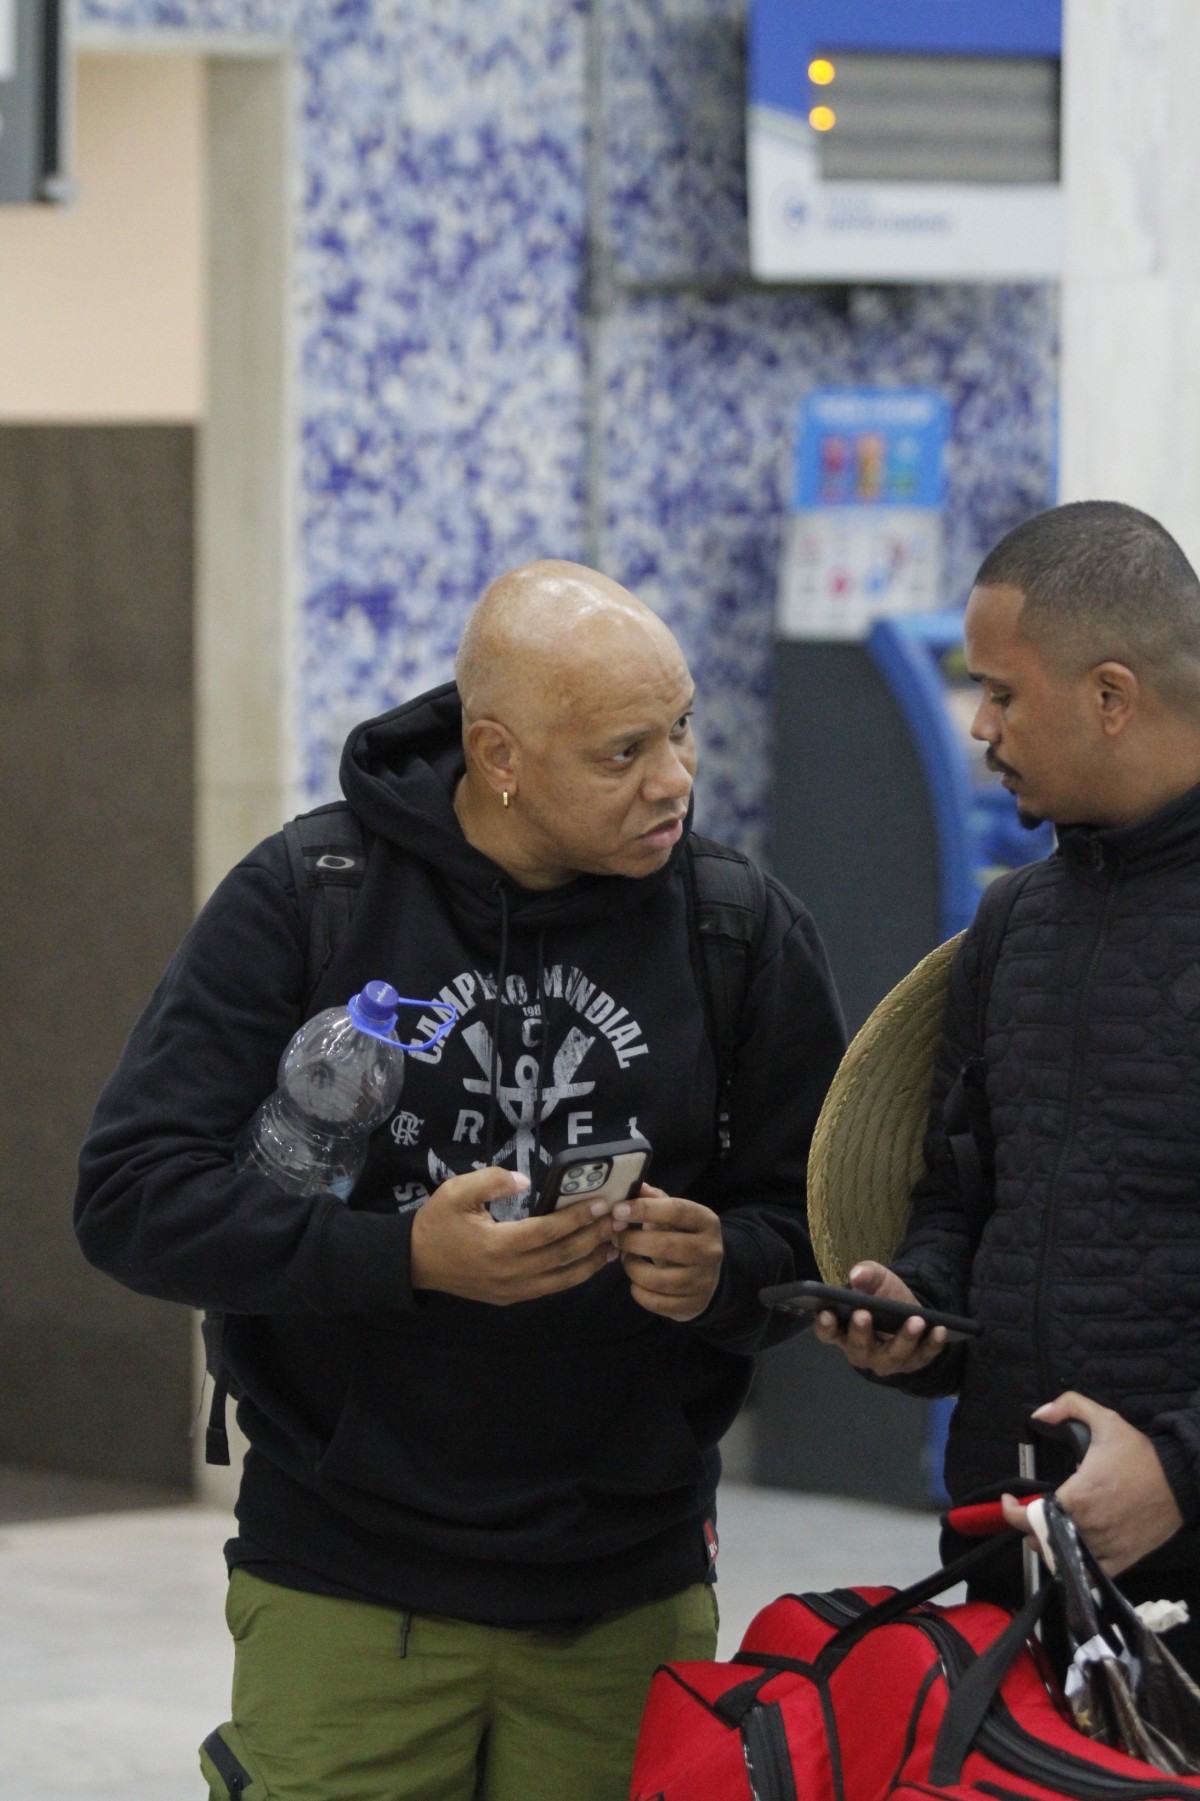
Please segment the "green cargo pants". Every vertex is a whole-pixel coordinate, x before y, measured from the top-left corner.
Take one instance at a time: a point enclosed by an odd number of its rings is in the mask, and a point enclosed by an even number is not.
[[[651,1676],[658,1663],[714,1656],[718,1614],[713,1588],[700,1583],[668,1599],[608,1615],[583,1629],[559,1633],[490,1627],[298,1592],[234,1570],[225,1611],[235,1643],[233,1719],[208,1737],[201,1750],[201,1768],[217,1801],[469,1801],[626,1801],[640,1716]]]

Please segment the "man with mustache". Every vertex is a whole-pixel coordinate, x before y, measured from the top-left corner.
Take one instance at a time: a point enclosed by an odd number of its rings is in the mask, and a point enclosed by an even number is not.
[[[77,1231],[90,1259],[138,1291],[221,1311],[248,1452],[231,1543],[228,1616],[236,1647],[232,1720],[206,1740],[202,1764],[213,1796],[445,1801],[624,1801],[644,1694],[658,1663],[714,1653],[717,1445],[745,1398],[757,1349],[780,1334],[757,1291],[813,1271],[804,1211],[807,1144],[844,1040],[838,1007],[812,920],[774,880],[728,930],[742,933],[744,982],[727,1103],[706,1014],[691,824],[694,686],[678,643],[653,611],[603,575],[568,562],[539,562],[503,575],[483,596],[464,632],[452,683],[357,728],[346,746],[341,777],[366,864],[345,936],[313,992],[304,992],[306,934],[284,844],[269,838],[226,879],[183,944],[102,1095],[81,1162]],[[244,1123],[273,1085],[280,1053],[300,1021],[375,979],[458,1008],[446,1041],[407,1056],[404,1089],[349,1202],[288,1196],[234,1154]],[[530,1214],[552,1155],[637,1136],[652,1144],[651,1182],[631,1201]],[[409,1015],[401,1037],[430,1039],[435,1019]]]
[[[981,693],[972,729],[1028,825],[1053,820],[1059,841],[1054,855],[993,885],[953,964],[926,1146],[927,1169],[915,1190],[909,1231],[890,1268],[863,1262],[850,1276],[858,1288],[978,1316],[985,1335],[967,1350],[913,1321],[889,1339],[876,1337],[864,1312],[843,1333],[829,1314],[816,1327],[859,1367],[925,1393],[957,1393],[945,1471],[952,1498],[1012,1478],[1027,1417],[1085,1422],[1092,1444],[1075,1474],[1068,1463],[1046,1470],[1099,1559],[1136,1601],[1161,1596],[1190,1602],[1193,1624],[1174,1629],[1166,1643],[1200,1674],[1200,581],[1177,544],[1156,521],[1124,504],[1091,501],[1052,509],[1015,528],[983,561],[963,622],[967,666]],[[982,1058],[995,1174],[981,1235],[967,1216],[941,1110],[953,1081],[971,1058]],[[1001,922],[989,980],[980,965],[989,918]],[[1023,1527],[1025,1513],[1009,1496],[1006,1517]]]

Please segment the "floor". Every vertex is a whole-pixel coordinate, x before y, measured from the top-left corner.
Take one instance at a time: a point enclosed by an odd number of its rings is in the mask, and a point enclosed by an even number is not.
[[[14,1520],[22,1511],[20,1483],[0,1519],[0,1796],[16,1801],[200,1801],[196,1745],[226,1715],[231,1657],[222,1617],[224,1574],[221,1548],[232,1522],[223,1511],[196,1505],[148,1506],[145,1492],[120,1495],[120,1511],[87,1514],[66,1503],[54,1509],[34,1478],[24,1493],[24,1513],[56,1511],[60,1517]],[[859,1582],[905,1583],[936,1567],[937,1524],[933,1515],[726,1483],[721,1488],[720,1602],[723,1619],[719,1654],[729,1655],[757,1608],[782,1591]]]

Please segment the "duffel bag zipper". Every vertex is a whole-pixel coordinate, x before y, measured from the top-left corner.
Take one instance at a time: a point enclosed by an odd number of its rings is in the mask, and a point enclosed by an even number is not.
[[[760,1703],[749,1711],[742,1723],[743,1752],[751,1793],[755,1801],[798,1801],[782,1711],[777,1703]]]
[[[1100,1769],[1070,1752],[1046,1745],[1019,1725],[998,1695],[992,1713],[984,1720],[975,1744],[1016,1775],[1025,1776],[1050,1786],[1068,1779],[1076,1785],[1064,1791],[1083,1801],[1187,1801],[1196,1801],[1196,1788],[1171,1785],[1169,1777],[1159,1780],[1120,1776]],[[915,1611],[903,1619],[927,1634],[943,1662],[950,1687],[962,1677],[974,1651],[965,1638],[942,1615]],[[840,1625],[860,1617],[872,1605],[851,1591],[845,1590],[801,1597],[806,1605],[830,1624]],[[1017,1791],[980,1781],[976,1787],[1002,1801],[1027,1801]]]
[[[970,1786],[972,1792],[985,1794],[1000,1801],[1039,1801],[1039,1798],[1020,1790],[982,1780]],[[947,1790],[933,1788],[926,1784],[909,1780],[902,1784],[905,1793],[921,1794],[930,1797],[930,1801],[945,1801]]]
[[[799,1601],[827,1624],[839,1627],[860,1618],[873,1604],[850,1590],[834,1590],[826,1593],[804,1594],[798,1597]]]
[[[977,1792],[996,1798],[996,1801],[1036,1801],[1035,1797],[1030,1796],[1024,1792],[982,1779],[973,1785]]]
[[[1024,1776],[1083,1801],[1196,1801],[1197,1788],[1172,1783],[1170,1778],[1150,1779],[1127,1777],[1102,1770],[1072,1753],[1043,1743],[1020,1726],[998,1694],[977,1735],[974,1746],[1017,1776]],[[912,1614],[909,1621],[929,1636],[946,1665],[950,1686],[961,1678],[974,1653],[967,1640],[941,1616]]]

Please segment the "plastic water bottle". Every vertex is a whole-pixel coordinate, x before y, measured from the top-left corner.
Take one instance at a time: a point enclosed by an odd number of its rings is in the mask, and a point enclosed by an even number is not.
[[[247,1128],[239,1163],[255,1167],[289,1193],[306,1196],[327,1192],[343,1200],[349,1197],[365,1163],[369,1134],[394,1111],[404,1080],[404,1055],[395,1028],[400,997],[388,983],[372,980],[342,1008],[330,1008],[312,1017],[291,1039],[280,1060],[277,1089],[260,1105]]]

